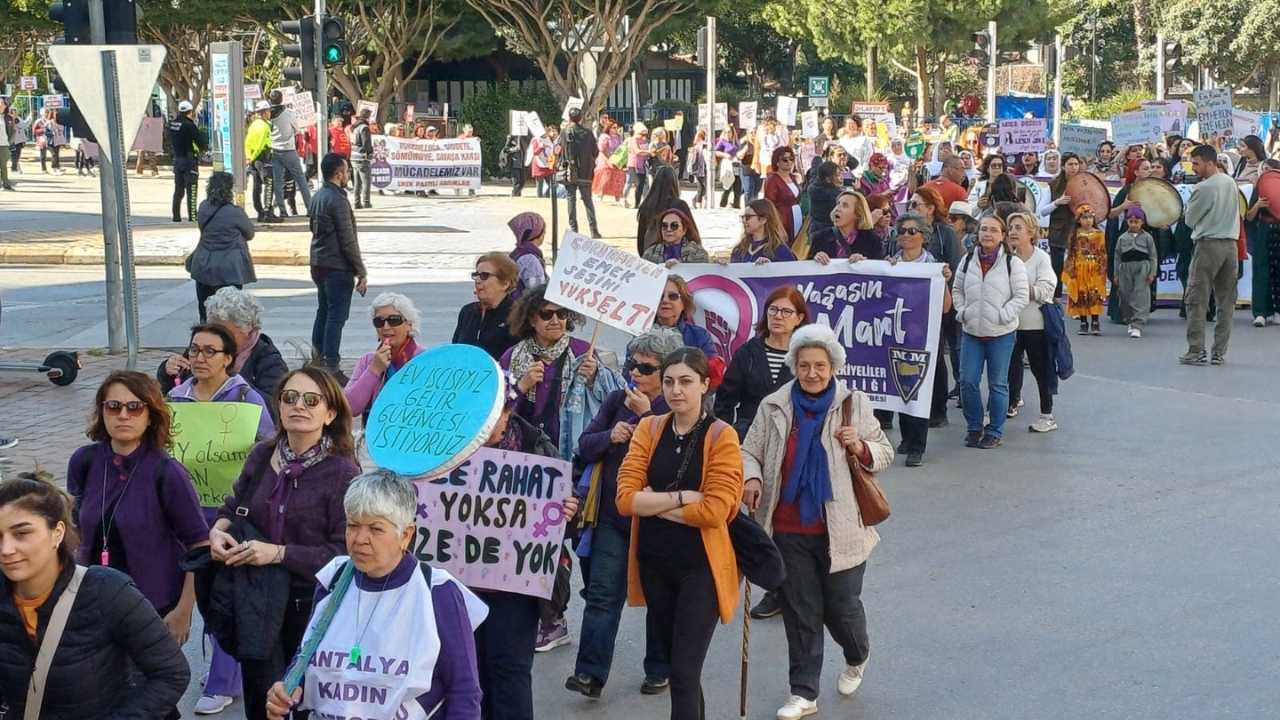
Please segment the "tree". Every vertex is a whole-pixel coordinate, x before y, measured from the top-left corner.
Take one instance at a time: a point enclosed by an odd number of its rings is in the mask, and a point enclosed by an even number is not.
[[[622,80],[648,46],[651,35],[673,18],[693,9],[699,0],[465,0],[495,28],[513,50],[531,58],[542,72],[552,92],[563,102],[574,96],[584,98],[584,114],[592,116],[601,109],[614,86]]]
[[[51,40],[55,25],[47,17],[48,3],[37,0],[9,0],[0,4],[0,24],[5,30],[0,36],[0,77],[15,80],[31,62],[40,42]]]

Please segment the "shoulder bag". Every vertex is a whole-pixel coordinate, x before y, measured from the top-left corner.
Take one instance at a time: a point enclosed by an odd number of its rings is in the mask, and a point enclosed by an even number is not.
[[[863,467],[861,461],[852,454],[848,454],[849,465],[853,475],[853,489],[864,526],[870,527],[879,524],[890,516],[890,506],[882,487],[874,474]],[[842,404],[842,425],[850,426],[852,395],[846,397]]]
[[[77,565],[69,582],[53,609],[35,661],[33,672],[29,682],[23,720],[39,720],[47,680],[54,656],[57,650],[78,591],[87,570],[84,566]]]

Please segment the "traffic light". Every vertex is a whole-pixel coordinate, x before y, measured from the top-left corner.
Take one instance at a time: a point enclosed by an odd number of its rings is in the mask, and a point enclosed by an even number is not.
[[[990,36],[984,31],[972,33],[973,47],[966,55],[973,65],[984,67],[990,62]]]
[[[705,25],[697,29],[696,52],[696,63],[701,66],[707,65],[707,28]]]
[[[1179,42],[1166,41],[1164,44],[1164,63],[1166,71],[1175,71],[1180,67],[1182,58],[1182,49]]]
[[[321,47],[323,66],[329,67],[343,64],[347,57],[347,52],[344,23],[340,19],[332,17],[325,17],[321,29]]]
[[[63,43],[70,45],[91,44],[91,33],[89,7],[89,0],[54,0],[49,7],[48,15],[51,21],[64,25]]]
[[[142,11],[138,4],[138,0],[104,0],[103,5],[106,43],[112,45],[131,44],[138,44],[137,20],[142,16]]]
[[[278,22],[277,27],[282,34],[296,36],[299,43],[283,45],[282,51],[285,56],[300,59],[300,65],[283,68],[283,78],[297,82],[306,91],[316,90],[315,41],[315,24],[313,15],[298,20]]]

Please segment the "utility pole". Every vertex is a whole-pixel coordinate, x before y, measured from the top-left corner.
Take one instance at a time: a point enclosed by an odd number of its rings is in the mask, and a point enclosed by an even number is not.
[[[100,152],[100,169],[99,173],[104,241],[105,280],[108,338],[108,352],[115,355],[124,352],[130,344],[126,328],[125,292],[122,282],[122,259],[131,263],[132,257],[122,258],[118,217],[117,188],[114,181],[115,175],[109,159],[110,147],[109,138],[107,143],[101,143],[100,147],[107,152]],[[91,42],[96,45],[105,45],[106,31],[103,0],[89,0]],[[114,82],[116,77],[113,67],[109,74],[104,67],[104,82]],[[115,86],[108,86],[104,94],[112,94]]]
[[[1165,46],[1164,35],[1161,33],[1157,33],[1156,38],[1155,83],[1155,96],[1157,101],[1164,101],[1166,92],[1165,85]]]
[[[317,168],[328,151],[328,113],[327,72],[323,50],[325,44],[322,39],[326,6],[325,0],[315,0],[315,32],[316,40],[314,44],[316,77],[316,86],[315,99],[318,104],[317,121]]]
[[[703,150],[705,156],[706,186],[707,190],[704,199],[714,197],[715,159],[714,147],[716,140],[715,105],[716,95],[716,18],[708,15],[707,20],[706,60],[706,71],[708,132]]]
[[[996,122],[996,90],[998,57],[997,42],[997,25],[996,21],[990,21],[988,25],[989,43],[989,50],[987,88],[987,122]]]
[[[1062,69],[1064,61],[1064,50],[1062,37],[1060,33],[1055,35],[1054,44],[1054,54],[1055,55],[1053,89],[1054,103],[1053,138],[1056,146],[1060,144],[1062,117]]]

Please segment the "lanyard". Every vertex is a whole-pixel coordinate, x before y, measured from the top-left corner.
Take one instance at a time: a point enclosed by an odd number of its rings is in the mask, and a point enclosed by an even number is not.
[[[108,545],[108,536],[121,503],[141,460],[139,460],[129,474],[113,508],[109,517],[105,514],[108,503],[108,484],[109,466],[114,463],[108,460],[108,467],[104,467],[103,480],[103,500],[100,525],[103,540],[99,563],[104,566],[109,566],[110,556]]]

